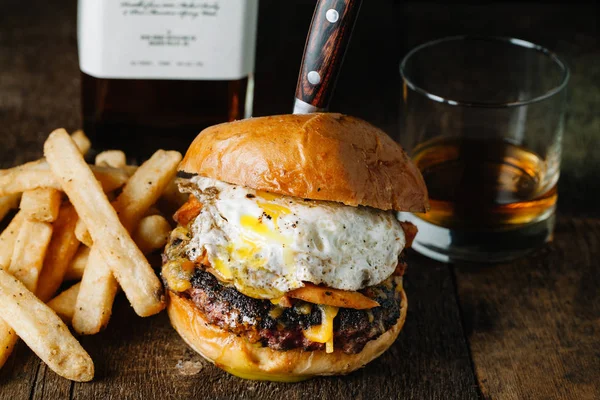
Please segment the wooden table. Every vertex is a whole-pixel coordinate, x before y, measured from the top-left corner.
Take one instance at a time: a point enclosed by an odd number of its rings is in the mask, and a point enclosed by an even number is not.
[[[138,318],[122,296],[117,300],[114,316],[106,332],[80,340],[94,359],[97,373],[92,384],[70,383],[52,372],[21,342],[0,374],[0,399],[128,399],[255,398],[260,399],[373,398],[456,399],[492,398],[507,399],[600,399],[600,220],[593,217],[598,215],[599,194],[597,181],[582,181],[577,177],[596,176],[590,171],[565,170],[560,186],[571,189],[562,193],[554,242],[519,261],[496,265],[440,264],[411,252],[405,283],[410,305],[406,325],[394,346],[379,359],[351,376],[316,379],[292,385],[239,380],[222,372],[191,351],[170,327],[165,313],[145,319]],[[80,127],[79,92],[74,1],[27,2],[5,1],[0,19],[0,168],[8,167],[40,156],[44,139],[52,129],[62,126],[70,130]],[[383,23],[357,29],[357,41],[364,43],[351,47],[332,109],[362,116],[391,132],[397,129],[398,92],[397,59],[424,34],[408,29],[425,16],[423,4],[412,7],[388,1],[363,6],[362,19],[381,17]],[[291,14],[292,3],[262,0],[258,46],[256,115],[287,112],[293,90],[305,34],[314,2],[294,1]],[[584,64],[575,53],[571,59],[580,62],[573,78],[598,60],[598,49],[587,41],[596,21],[583,5],[571,12],[555,8],[544,11],[523,6],[512,29],[524,29],[518,21],[527,20],[530,25],[548,18],[558,24],[551,29],[562,33],[567,43],[595,48]],[[467,7],[451,11],[477,27],[482,8]],[[369,72],[375,60],[383,70],[367,83],[356,82],[355,76]],[[493,11],[500,20],[515,11],[498,6]],[[590,108],[584,128],[594,122],[599,109]],[[443,21],[446,10],[442,5],[429,9]],[[377,58],[383,46],[396,53]],[[572,25],[559,24],[558,17],[578,21]],[[598,159],[586,159],[586,165],[598,165]],[[586,107],[578,102],[572,110],[579,112]],[[566,157],[577,149],[565,148]],[[599,93],[600,87],[586,87]],[[437,35],[453,33],[452,28]],[[396,22],[408,18],[403,26]]]

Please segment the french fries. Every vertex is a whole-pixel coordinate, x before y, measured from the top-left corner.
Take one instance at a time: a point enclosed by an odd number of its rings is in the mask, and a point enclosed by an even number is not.
[[[150,208],[151,214],[144,217],[134,232],[133,237],[134,241],[144,254],[148,254],[165,246],[172,227],[165,218],[157,214],[158,210]],[[81,279],[87,264],[90,251],[90,247],[81,239],[89,238],[91,247],[93,243],[87,231],[83,232],[86,229],[84,224],[77,224],[77,228],[81,228],[79,235],[86,234],[77,239],[86,245],[80,247],[68,266],[63,280],[69,281]]]
[[[76,301],[78,296],[80,287],[80,283],[76,283],[68,289],[64,291],[54,298],[47,303],[48,306],[57,313],[58,316],[66,323],[71,323],[74,314]]]
[[[80,280],[82,278],[85,268],[87,264],[90,251],[90,248],[84,245],[81,245],[74,256],[69,265],[65,274],[64,279],[68,281],[76,280]]]
[[[141,220],[134,233],[133,236],[135,242],[145,255],[165,246],[168,240],[169,235],[171,231],[171,227],[168,221],[163,217],[159,215],[151,215],[145,217]]]
[[[132,176],[123,189],[122,192],[114,203],[114,207],[118,212],[124,226],[130,231],[134,229],[137,224],[145,214],[160,197],[164,190],[174,177],[176,173],[178,165],[182,158],[180,153],[173,151],[158,150],[150,159],[140,166]]]
[[[21,211],[25,214],[27,218],[33,220],[41,222],[53,222],[57,219],[62,198],[61,199],[61,194],[57,189],[43,188],[37,188],[23,193],[20,206]]]
[[[56,178],[76,209],[79,216],[85,223],[95,243],[100,243],[99,250],[120,284],[137,314],[141,316],[148,316],[160,312],[165,306],[162,284],[141,252],[119,220],[117,213],[110,203],[88,165],[84,161],[75,144],[63,128],[51,133],[44,145],[44,154]],[[153,176],[147,182],[153,182]]]
[[[45,161],[31,163],[5,170],[0,175],[0,196],[5,196],[20,193],[39,188],[51,188],[61,190],[60,182],[56,178]],[[119,169],[108,167],[93,166],[92,169],[96,177],[100,182],[104,191],[109,192],[122,187],[128,179],[130,175],[126,169]]]
[[[1,238],[2,250],[0,256],[2,266],[23,283],[29,290],[34,291],[38,285],[40,273],[53,229],[49,223],[40,221],[53,222],[57,217],[61,199],[60,193],[53,189],[37,189],[33,191],[24,193],[21,200],[21,210],[13,220]],[[17,335],[4,320],[0,320],[0,341],[2,345],[0,352],[0,368],[9,356],[18,339]],[[41,163],[35,162],[29,164],[36,169]]]
[[[47,249],[39,279],[36,294],[42,301],[46,302],[52,298],[60,286],[64,279],[65,273],[79,246],[79,242],[75,236],[74,230],[78,217],[73,206],[68,203],[61,208],[57,221],[53,225],[53,235]]]
[[[0,236],[0,368],[4,365],[20,337],[52,369],[65,378],[77,381],[87,381],[93,378],[94,367],[90,357],[71,334],[65,324],[72,324],[74,330],[83,334],[97,333],[109,323],[115,296],[121,285],[135,311],[141,316],[149,316],[162,310],[165,306],[162,285],[144,256],[164,247],[171,229],[170,223],[164,216],[178,209],[187,199],[187,194],[180,194],[175,183],[176,170],[182,156],[177,152],[159,150],[141,167],[126,165],[126,154],[118,150],[105,151],[96,156],[96,165],[87,165],[82,157],[91,149],[91,143],[81,130],[70,136],[63,129],[52,132],[44,146],[45,158],[0,171],[0,221],[13,209],[20,208]],[[68,280],[78,281],[69,288],[56,296],[61,284]]]
[[[126,163],[126,156],[124,152],[119,150],[108,150],[100,153],[96,156],[95,161],[96,166],[106,166],[116,168],[125,168],[127,164]]]
[[[145,213],[159,198],[165,188],[175,175],[177,166],[182,158],[178,152],[167,152],[158,150],[150,159],[140,166],[124,187],[122,192],[113,204],[114,208],[118,213],[123,227],[129,232],[133,230]],[[105,265],[109,262],[98,246],[94,245],[91,250],[89,259],[83,276],[82,283],[73,319],[73,327],[80,334],[95,334],[108,323],[109,318],[117,288],[117,284],[112,275],[114,273],[118,279],[118,271],[112,270]]]
[[[148,254],[165,246],[168,239],[171,229],[170,225],[164,217],[156,214],[152,214],[143,218],[134,233],[133,236],[134,241],[144,254]],[[64,278],[65,281],[81,280],[87,264],[91,248],[85,245],[80,247],[68,266]],[[85,227],[82,223],[80,226]]]
[[[71,334],[68,328],[58,316],[48,306],[43,303],[20,282],[5,271],[0,271],[0,307],[2,311],[2,316],[12,328],[41,359],[56,373],[70,380],[85,382],[91,380],[94,374],[94,367],[91,358]]]
[[[0,221],[2,221],[7,214],[13,209],[17,208],[19,203],[20,197],[20,193],[16,193],[6,196],[0,197]]]
[[[25,192],[21,200],[21,210],[10,223],[5,232],[0,237],[0,269],[8,269],[23,280],[28,288],[33,290],[39,283],[40,266],[39,262],[43,259],[47,249],[48,231],[49,225],[43,222],[27,221],[26,218],[39,221],[54,222],[58,216],[61,199],[61,195],[57,190],[40,188]],[[6,322],[0,319],[0,369],[6,361],[18,340],[18,336],[9,326]],[[49,278],[42,277],[43,286],[41,286],[42,291],[47,291],[51,286],[55,286],[54,291],[61,284]],[[26,164],[26,167],[35,170],[47,168],[42,160]],[[67,255],[60,252],[53,257],[59,262],[61,257]],[[64,224],[58,222],[57,226],[60,232]],[[17,199],[21,196],[17,194],[9,196]],[[37,230],[42,232],[39,236],[35,236]],[[71,207],[71,214],[76,215]],[[55,278],[56,271],[51,272]]]
[[[4,231],[0,235],[0,269],[5,269],[9,267],[11,260],[16,239],[19,233],[25,217],[22,212],[18,212]]]
[[[64,246],[73,246],[73,243],[67,243],[66,232],[69,228],[74,231],[74,223],[77,217],[71,205],[61,210],[60,218],[55,225],[55,231],[58,235],[53,238],[48,249],[44,268],[41,275],[36,280],[36,273],[38,273],[37,265],[34,265],[28,272],[24,273],[25,280],[30,287],[38,286],[38,297],[44,301],[52,296],[47,294],[55,291],[62,281],[61,277],[57,276],[58,271],[52,265],[68,262],[68,250]],[[10,327],[6,322],[0,319],[0,369],[8,358],[18,340],[18,336]],[[13,220],[7,229],[7,232],[23,232],[18,225],[22,225],[24,220],[27,227],[28,221],[25,220],[24,213],[20,212]],[[13,239],[12,243],[2,242],[2,249],[13,250],[19,235],[11,234]],[[39,262],[39,257],[43,258],[43,250],[37,251],[34,249],[30,249],[34,264]],[[41,238],[35,237],[28,238],[34,243],[45,239]],[[10,264],[10,259],[7,259],[6,267]],[[27,246],[23,245],[21,248],[27,250]],[[30,232],[29,228],[25,228],[28,234]],[[47,225],[44,223],[38,223],[42,226]],[[76,240],[75,245],[80,245]],[[9,255],[12,252],[6,251]]]

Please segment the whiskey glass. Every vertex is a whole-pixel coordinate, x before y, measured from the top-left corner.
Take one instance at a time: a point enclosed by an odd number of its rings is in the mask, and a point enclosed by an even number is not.
[[[551,240],[554,226],[566,100],[566,88],[569,78],[569,69],[557,55],[538,45],[519,39],[502,37],[456,36],[432,41],[410,51],[401,62],[400,71],[403,80],[401,128],[396,139],[406,150],[422,173],[429,191],[431,210],[421,214],[402,213],[399,217],[413,222],[420,229],[412,248],[427,256],[443,262],[459,261],[498,262],[515,259]]]

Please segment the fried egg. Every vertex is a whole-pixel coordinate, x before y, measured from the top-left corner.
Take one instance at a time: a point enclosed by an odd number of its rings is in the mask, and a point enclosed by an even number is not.
[[[181,185],[182,191],[193,193],[204,206],[191,226],[192,238],[185,251],[191,260],[207,257],[211,267],[221,279],[233,283],[239,291],[251,297],[274,299],[308,282],[344,290],[358,290],[381,282],[391,275],[397,265],[399,256],[405,245],[405,234],[393,213],[368,207],[353,207],[334,202],[317,201],[273,194],[230,184],[210,178],[195,176],[187,184]]]

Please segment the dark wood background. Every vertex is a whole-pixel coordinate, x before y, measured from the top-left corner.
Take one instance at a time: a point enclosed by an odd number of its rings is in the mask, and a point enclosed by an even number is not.
[[[74,384],[55,375],[21,342],[0,374],[0,399],[85,399],[244,398],[277,399],[335,398],[494,399],[600,399],[600,212],[600,180],[596,177],[600,163],[600,47],[595,6],[586,4],[498,2],[457,4],[365,0],[330,109],[362,117],[397,135],[400,94],[399,61],[411,47],[437,37],[463,33],[479,33],[515,36],[542,44],[562,54],[572,69],[557,227],[554,242],[520,261],[495,265],[444,265],[410,253],[406,283],[409,305],[407,323],[394,347],[366,368],[346,377],[321,378],[297,384],[283,384],[243,381],[221,372],[193,353],[171,329],[165,314],[145,319],[137,318],[123,297],[118,299],[114,317],[107,330],[99,335],[80,339],[95,361],[97,373],[94,383]],[[80,127],[79,80],[76,45],[76,1],[35,1],[3,0],[0,15],[0,169],[40,157],[43,141],[51,130],[61,126],[71,130]],[[315,2],[306,0],[261,0],[256,71],[255,115],[290,113],[302,49]]]

